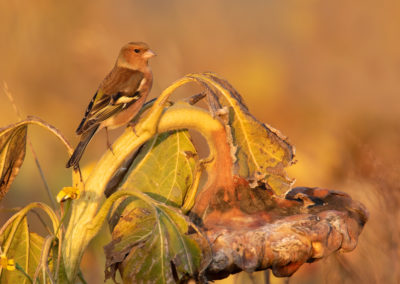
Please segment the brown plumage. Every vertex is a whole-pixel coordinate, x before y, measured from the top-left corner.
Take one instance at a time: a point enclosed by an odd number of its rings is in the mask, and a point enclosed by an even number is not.
[[[131,42],[122,47],[114,67],[110,72],[103,80],[87,108],[84,117],[75,132],[82,137],[73,154],[67,164],[67,168],[72,166],[79,168],[79,162],[87,145],[95,133],[102,128],[113,129],[125,125],[130,122],[139,111],[143,105],[150,90],[152,85],[152,73],[147,60],[156,54],[150,50],[147,44],[139,42]]]

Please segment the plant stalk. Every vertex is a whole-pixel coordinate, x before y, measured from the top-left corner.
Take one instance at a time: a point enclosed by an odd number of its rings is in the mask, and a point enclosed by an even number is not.
[[[195,107],[185,103],[179,103],[167,109],[164,113],[160,112],[161,116],[159,120],[152,117],[154,125],[146,120],[143,122],[148,124],[144,127],[142,123],[138,125],[135,132],[129,127],[112,146],[113,151],[108,150],[99,161],[89,177],[85,184],[85,189],[82,193],[80,199],[73,201],[72,215],[66,233],[63,245],[63,256],[66,271],[69,281],[73,282],[77,275],[80,262],[84,251],[91,240],[98,232],[101,228],[103,221],[99,224],[92,223],[98,214],[107,214],[107,212],[99,212],[99,208],[103,201],[103,193],[108,183],[125,160],[127,158],[143,144],[150,139],[156,134],[173,130],[177,130],[190,128],[198,131],[205,137],[209,144],[210,152],[210,156],[215,158],[218,154],[218,145],[215,144],[214,135],[217,132],[225,131],[224,127],[221,122],[211,116],[208,112],[203,109]],[[154,133],[151,128],[155,129]]]

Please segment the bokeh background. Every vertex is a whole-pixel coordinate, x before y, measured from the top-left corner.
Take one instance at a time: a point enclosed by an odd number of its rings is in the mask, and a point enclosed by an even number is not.
[[[285,279],[271,279],[271,283],[400,283],[400,191],[399,187],[400,153],[400,2],[396,0],[330,1],[216,0],[188,1],[134,0],[106,1],[0,0],[0,125],[4,126],[18,119],[2,89],[5,81],[23,115],[37,115],[60,129],[73,145],[78,142],[74,132],[92,95],[100,82],[113,65],[120,47],[131,40],[147,42],[158,55],[151,62],[155,79],[151,96],[154,97],[175,80],[190,72],[213,71],[228,79],[243,96],[252,113],[261,121],[280,129],[296,147],[298,163],[288,170],[290,176],[297,179],[296,186],[317,186],[344,191],[365,204],[370,212],[370,219],[360,237],[358,247],[351,253],[337,254],[316,263],[304,265],[293,277]],[[56,139],[37,127],[31,127],[29,133],[52,192],[56,194],[62,187],[70,184],[70,171],[64,168],[68,155]],[[29,150],[26,160],[8,195],[0,204],[1,224],[10,213],[4,208],[23,206],[32,201],[49,201]],[[105,233],[94,241],[81,266],[89,283],[103,283],[102,245],[108,241]],[[99,133],[88,148],[83,161],[98,158],[106,146],[104,134]],[[218,283],[263,283],[263,272],[251,275],[239,274]]]

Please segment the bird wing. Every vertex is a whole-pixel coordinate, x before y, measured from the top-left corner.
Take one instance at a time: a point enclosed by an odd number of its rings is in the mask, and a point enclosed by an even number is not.
[[[144,77],[142,72],[131,70],[123,70],[119,69],[115,69],[105,78],[86,109],[84,117],[76,131],[77,134],[79,135],[91,129],[96,125],[116,114],[122,111],[135,102],[140,96],[140,92],[139,87]]]

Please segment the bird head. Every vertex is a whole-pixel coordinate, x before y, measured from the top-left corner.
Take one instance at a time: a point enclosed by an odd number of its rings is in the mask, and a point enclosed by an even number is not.
[[[146,43],[140,42],[130,42],[122,47],[119,55],[117,61],[117,66],[135,70],[143,71],[143,69],[147,68],[148,64],[148,60],[156,55],[149,47]]]

